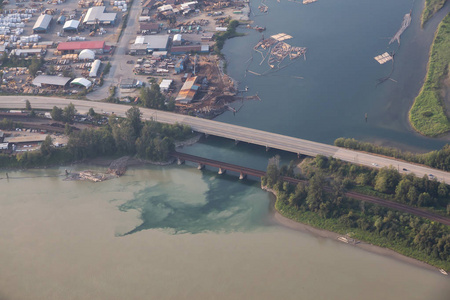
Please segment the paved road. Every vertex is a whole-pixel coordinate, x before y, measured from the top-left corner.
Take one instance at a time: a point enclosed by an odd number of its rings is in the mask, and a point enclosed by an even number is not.
[[[440,181],[444,181],[450,184],[450,173],[420,165],[418,165],[370,154],[341,148],[330,145],[309,141],[301,139],[268,132],[220,122],[155,110],[140,108],[144,119],[154,119],[159,122],[172,124],[177,123],[188,125],[195,131],[211,135],[228,138],[233,140],[255,144],[270,148],[274,148],[290,152],[312,156],[320,155],[331,156],[349,162],[376,168],[392,165],[402,173],[412,172],[419,176],[431,174]],[[68,103],[73,102],[79,112],[85,113],[92,107],[96,112],[103,113],[114,113],[123,117],[130,106],[108,103],[77,100],[69,100],[61,98],[30,97],[24,96],[2,96],[0,99],[0,108],[25,108],[25,99],[28,99],[33,108],[50,109],[54,106],[65,107]]]
[[[130,40],[134,40],[139,27],[138,17],[141,10],[141,5],[140,0],[134,0],[129,10],[129,16],[127,21],[127,25],[119,41],[116,45],[115,51],[110,62],[111,66],[110,72],[105,77],[103,86],[93,92],[88,94],[87,98],[90,100],[101,100],[107,98],[109,95],[109,87],[112,85],[118,86],[122,78],[129,78],[134,74],[132,72],[134,64],[127,64],[126,61],[135,59],[136,58],[126,54]]]

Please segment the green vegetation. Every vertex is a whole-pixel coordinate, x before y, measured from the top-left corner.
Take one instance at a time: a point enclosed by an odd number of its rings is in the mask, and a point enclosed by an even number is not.
[[[103,71],[103,75],[107,75],[109,72],[111,68],[111,64],[109,61],[105,66]]]
[[[229,22],[227,27],[227,31],[218,33],[216,35],[216,42],[214,48],[214,50],[217,55],[221,55],[221,50],[222,50],[226,40],[231,38],[245,35],[246,34],[236,32],[236,28],[239,26],[239,22],[236,20],[228,20]]]
[[[188,139],[192,134],[191,127],[177,124],[173,125],[158,123],[154,121],[142,122],[139,108],[133,107],[126,112],[126,118],[119,118],[114,115],[110,115],[108,125],[97,129],[87,129],[71,132],[70,127],[66,127],[66,132],[71,134],[66,148],[53,148],[49,135],[41,145],[41,151],[23,153],[15,155],[0,154],[0,166],[8,168],[45,166],[49,165],[66,164],[75,161],[102,156],[133,155],[153,161],[167,161],[170,152],[174,150],[174,141]],[[14,128],[18,124],[2,121],[0,127],[4,122],[7,129]],[[71,112],[70,104],[67,108],[61,109],[63,116]],[[97,114],[92,110],[90,114]]]
[[[283,216],[315,227],[349,235],[354,238],[368,242],[378,246],[390,248],[402,254],[421,260],[438,267],[450,270],[450,227],[408,214],[392,210],[376,205],[350,199],[345,196],[345,188],[352,184],[351,178],[373,177],[372,179],[379,189],[386,189],[390,192],[397,191],[399,184],[394,188],[395,182],[405,180],[390,169],[379,172],[344,163],[336,160],[319,156],[302,167],[306,177],[309,178],[309,183],[300,183],[295,187],[280,180],[280,175],[289,174],[292,170],[292,166],[279,169],[276,164],[270,163],[267,170],[267,175],[262,178],[262,185],[273,189],[277,195],[275,207]],[[353,174],[345,178],[336,174]],[[327,191],[323,188],[328,184],[332,187]],[[387,184],[381,184],[382,180]]]
[[[424,8],[422,12],[421,21],[421,26],[423,27],[428,20],[437,12],[444,6],[447,0],[426,0]]]
[[[19,122],[15,122],[9,119],[4,118],[0,123],[0,129],[7,130],[15,130],[15,128],[22,128],[23,124]]]
[[[441,150],[437,150],[422,154],[416,154],[409,152],[404,152],[400,150],[395,148],[379,146],[366,142],[361,142],[354,139],[339,138],[334,141],[335,146],[342,147],[350,149],[363,151],[392,157],[415,163],[427,165],[428,166],[446,171],[450,171],[450,144],[445,145]]]
[[[432,47],[426,80],[409,113],[409,118],[412,125],[416,131],[428,136],[436,136],[450,130],[450,122],[445,113],[444,105],[441,96],[442,82],[448,74],[450,59],[450,51],[447,50],[450,48],[450,14],[448,14],[440,24]]]
[[[72,122],[74,115],[75,117],[76,111],[75,107],[71,102],[67,107],[63,109],[56,107],[55,105],[50,113],[53,120],[57,121],[68,122],[68,123]]]

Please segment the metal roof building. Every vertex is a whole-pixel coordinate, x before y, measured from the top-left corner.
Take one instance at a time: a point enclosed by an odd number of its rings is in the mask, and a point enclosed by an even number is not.
[[[77,31],[80,23],[80,21],[76,20],[69,20],[64,23],[63,30],[66,31]]]
[[[92,82],[87,79],[83,78],[78,78],[74,79],[71,83],[71,85],[78,85],[86,87],[84,88],[89,88],[92,84]]]
[[[92,63],[90,72],[89,73],[89,77],[97,77],[98,72],[101,64],[101,61],[97,59],[98,60],[96,60]]]
[[[52,76],[48,75],[39,75],[33,80],[32,84],[39,87],[48,86],[58,86],[63,87],[67,85],[67,83],[72,79],[69,77]]]
[[[195,84],[198,76],[194,76],[187,79],[186,80],[181,89],[175,100],[177,103],[186,104],[191,103],[194,98],[199,88],[199,86]]]
[[[98,6],[96,7],[91,7],[86,14],[86,15],[83,20],[83,23],[89,25],[93,25],[97,23],[102,24],[109,24],[114,25],[116,18],[117,14],[115,13],[106,13],[104,12],[106,7],[104,6]]]
[[[58,51],[67,52],[78,52],[85,49],[88,49],[98,53],[98,52],[103,53],[103,52],[105,48],[105,42],[103,41],[79,41],[75,42],[63,42],[59,43],[57,49]]]
[[[167,50],[169,39],[169,35],[156,35],[154,36],[137,36],[135,42],[135,44],[147,44],[147,49],[149,50],[162,51]]]
[[[33,32],[47,32],[49,26],[52,19],[52,16],[48,15],[49,14],[45,14],[39,16],[34,26],[33,27]]]

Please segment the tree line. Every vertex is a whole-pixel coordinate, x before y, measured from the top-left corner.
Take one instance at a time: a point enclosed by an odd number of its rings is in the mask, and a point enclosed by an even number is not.
[[[99,128],[92,128],[75,131],[70,133],[68,142],[66,147],[62,148],[55,148],[51,146],[51,139],[49,135],[41,145],[41,151],[28,152],[12,155],[0,154],[0,165],[7,167],[26,167],[39,166],[53,164],[62,164],[100,156],[123,155],[135,155],[141,158],[153,161],[167,161],[170,155],[170,152],[174,150],[174,141],[186,139],[192,135],[192,131],[190,127],[185,125],[177,124],[172,125],[159,123],[155,121],[149,121],[143,122],[141,118],[141,113],[138,107],[132,107],[126,113],[126,118],[119,118],[114,115],[110,115],[108,124]],[[71,105],[61,110],[65,116],[64,112],[72,112]],[[92,109],[89,114],[96,114]]]
[[[384,155],[405,160],[405,161],[423,164],[435,168],[447,171],[450,171],[450,144],[447,144],[441,149],[422,154],[416,154],[409,152],[405,152],[395,148],[389,147],[378,146],[367,142],[363,142],[348,138],[339,138],[335,140],[334,145],[340,147]]]
[[[262,178],[262,184],[276,191],[277,195],[276,206],[277,210],[284,215],[295,220],[325,229],[345,233],[351,232],[353,237],[378,245],[391,248],[403,254],[417,258],[447,269],[450,269],[450,227],[405,213],[396,211],[373,204],[350,199],[345,196],[345,182],[340,178],[331,178],[325,173],[319,169],[309,172],[309,183],[300,183],[294,186],[280,180],[283,170],[274,164],[269,164],[266,176]],[[327,184],[331,187],[331,192],[324,189]]]

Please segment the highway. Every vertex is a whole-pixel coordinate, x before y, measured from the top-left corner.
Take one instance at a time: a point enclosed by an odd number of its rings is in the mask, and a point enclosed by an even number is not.
[[[372,154],[345,149],[330,145],[282,135],[225,123],[212,120],[208,120],[189,116],[143,108],[140,108],[143,119],[153,119],[159,122],[173,124],[178,123],[191,126],[194,131],[207,134],[230,139],[241,142],[246,142],[262,146],[310,156],[322,155],[327,156],[332,156],[341,160],[370,167],[379,168],[386,166],[392,166],[398,169],[400,173],[413,173],[420,177],[431,174],[438,180],[450,183],[450,173],[424,166],[397,160]],[[86,113],[91,107],[98,113],[114,113],[119,116],[123,117],[130,106],[101,102],[97,102],[59,98],[53,98],[29,96],[2,96],[0,99],[0,108],[20,109],[24,109],[26,98],[30,101],[32,107],[38,109],[52,109],[53,106],[66,107],[71,101],[80,113]]]

